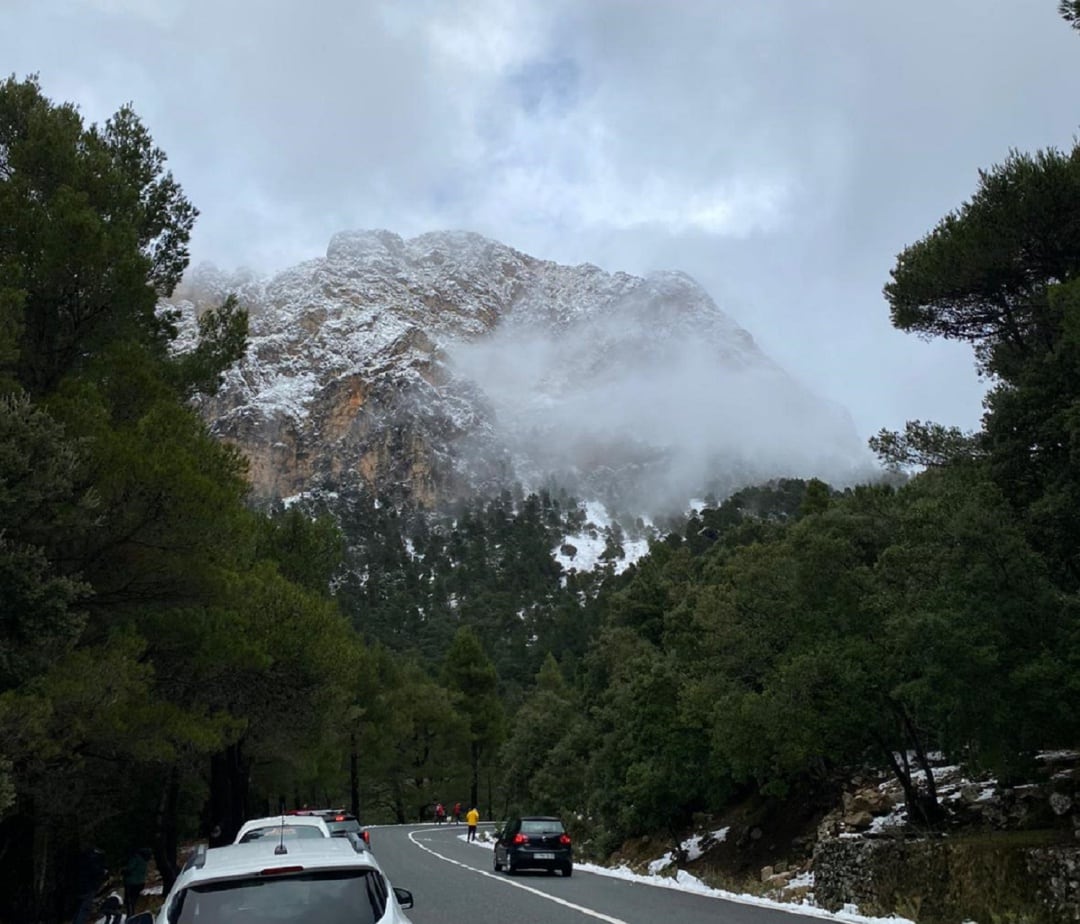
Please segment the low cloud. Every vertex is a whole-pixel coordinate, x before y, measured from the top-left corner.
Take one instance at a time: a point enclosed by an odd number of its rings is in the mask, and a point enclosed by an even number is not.
[[[730,325],[728,331],[707,323],[698,329],[662,299],[631,297],[609,308],[603,315],[552,329],[512,318],[483,341],[455,344],[448,353],[457,372],[480,385],[494,409],[500,437],[510,447],[518,473],[539,483],[551,477],[584,494],[601,483],[615,485],[606,499],[621,508],[665,512],[709,491],[722,494],[746,484],[776,477],[820,477],[836,485],[870,478],[876,470],[847,413],[806,390],[760,352],[746,333]]]

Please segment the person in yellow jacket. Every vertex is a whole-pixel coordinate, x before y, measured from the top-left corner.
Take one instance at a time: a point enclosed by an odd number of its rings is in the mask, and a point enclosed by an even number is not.
[[[467,833],[467,841],[474,841],[475,839],[477,826],[480,816],[478,811],[474,806],[466,813]]]

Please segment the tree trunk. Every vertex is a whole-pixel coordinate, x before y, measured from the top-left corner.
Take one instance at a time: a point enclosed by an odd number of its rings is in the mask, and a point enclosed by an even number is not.
[[[927,791],[926,798],[935,806],[939,805],[935,779],[920,735],[914,725],[913,721],[905,709],[901,709],[902,718],[910,736],[918,761],[926,776],[926,787]]]
[[[8,815],[0,825],[0,871],[4,878],[4,885],[0,890],[0,920],[25,921],[36,921],[50,914],[70,916],[73,910],[71,885],[75,868],[75,832],[68,831],[70,861],[55,848],[57,865],[51,871],[53,876],[46,875],[48,854],[38,848],[42,824],[37,820],[33,797],[27,796],[21,810]],[[66,866],[69,877],[67,882],[58,880],[57,875]]]
[[[904,750],[897,753],[881,738],[878,742],[904,791],[910,820],[927,828],[936,828],[944,819],[944,812],[939,803],[932,771],[926,753],[914,724],[901,704],[893,702],[890,706],[903,727],[903,733],[899,736]],[[926,792],[922,791],[914,779],[907,752],[908,737],[915,751],[917,760],[927,779]]]
[[[391,797],[396,820],[398,824],[403,824],[407,823],[406,813],[404,805],[404,798],[400,784],[395,780],[392,785],[391,790]]]
[[[179,873],[177,864],[178,844],[177,819],[177,809],[179,794],[179,774],[175,764],[169,767],[159,801],[154,848],[155,861],[162,879],[163,895],[168,895]]]
[[[471,755],[471,773],[470,796],[470,805],[475,807],[479,805],[479,767],[480,747],[479,743],[474,741],[470,745]]]
[[[33,867],[34,871],[33,902],[36,914],[40,914],[46,903],[49,886],[59,887],[56,844],[50,843],[49,829],[39,823],[33,822]],[[62,907],[65,889],[55,888],[58,894],[53,904],[61,914],[67,914],[67,909]]]
[[[248,800],[249,764],[243,753],[243,739],[211,756],[210,813],[211,828],[216,825],[220,828],[220,833],[209,846],[217,846],[231,843],[242,824],[248,817]]]
[[[360,815],[359,784],[358,773],[358,756],[355,731],[350,736],[351,747],[350,758],[350,811],[359,821]]]
[[[494,818],[494,798],[493,775],[490,765],[486,775],[487,803],[486,801],[487,817]]]

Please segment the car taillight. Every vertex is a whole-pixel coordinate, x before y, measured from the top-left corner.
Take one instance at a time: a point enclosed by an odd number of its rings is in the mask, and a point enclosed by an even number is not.
[[[514,836],[512,843],[516,845],[520,845],[528,843],[528,838],[525,834],[519,833]]]
[[[370,832],[364,829],[361,833],[362,838],[366,844],[370,845]]]
[[[569,846],[571,843],[571,839],[567,834],[562,834],[559,839],[560,845],[565,846]]]
[[[260,875],[265,876],[283,875],[301,872],[305,869],[302,865],[295,865],[293,866],[287,866],[271,868],[265,868],[260,871]]]
[[[333,819],[338,822],[339,822],[347,820],[345,815],[338,815]]]

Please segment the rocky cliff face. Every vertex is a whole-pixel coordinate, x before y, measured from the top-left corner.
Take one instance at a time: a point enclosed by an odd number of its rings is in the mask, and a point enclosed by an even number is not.
[[[194,272],[172,299],[190,317],[234,291],[251,315],[249,353],[201,410],[220,437],[240,447],[250,460],[254,493],[264,501],[354,479],[429,506],[518,480],[530,485],[554,477],[583,493],[640,509],[783,474],[848,480],[865,460],[847,415],[822,403],[790,380],[691,278],[676,272],[644,278],[542,261],[472,233],[431,233],[408,241],[386,231],[338,233],[325,255],[264,280],[202,268]]]

